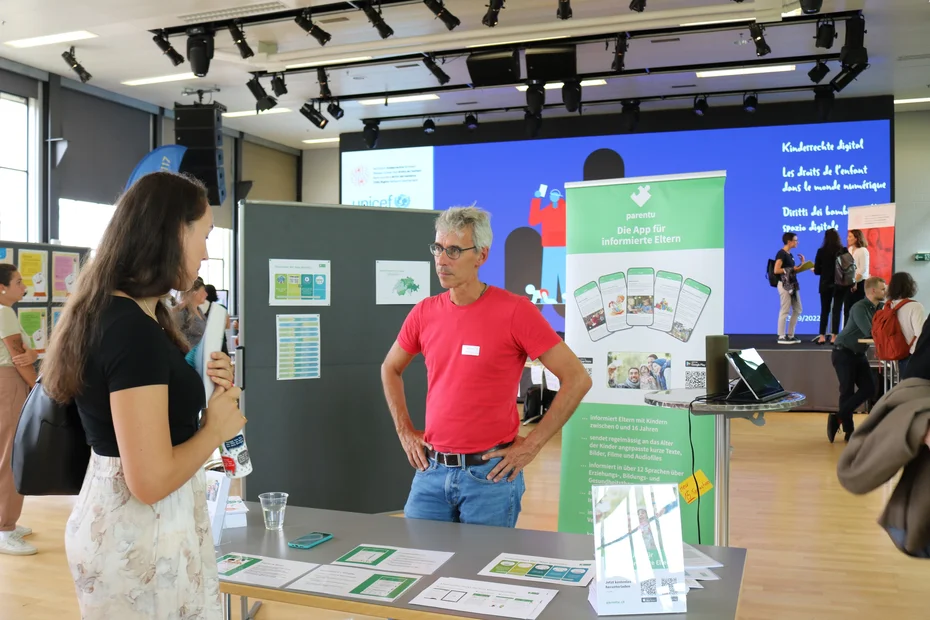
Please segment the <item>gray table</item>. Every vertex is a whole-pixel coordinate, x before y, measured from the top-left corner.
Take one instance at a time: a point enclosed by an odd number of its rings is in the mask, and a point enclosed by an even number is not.
[[[730,420],[734,418],[746,419],[757,426],[763,426],[765,422],[764,417],[765,412],[785,412],[805,404],[807,398],[802,394],[791,392],[781,397],[767,402],[753,403],[695,402],[695,400],[706,396],[705,390],[680,388],[648,393],[644,398],[647,405],[676,409],[689,410],[694,415],[715,415],[715,488],[715,542],[719,545],[728,545],[729,476],[730,472]]]
[[[478,572],[502,552],[557,558],[584,560],[594,557],[593,536],[424,521],[379,515],[370,515],[293,507],[287,507],[283,531],[273,532],[265,530],[259,503],[248,502],[248,526],[224,531],[217,554],[235,552],[320,564],[331,563],[359,544],[366,543],[451,552],[456,554],[434,574],[423,578],[397,602],[389,605],[285,590],[268,589],[221,582],[228,613],[231,608],[231,596],[248,596],[298,605],[404,620],[434,620],[465,617],[490,619],[494,617],[468,615],[427,607],[410,605],[409,601],[441,576],[532,586],[527,582],[478,576]],[[721,580],[703,582],[704,589],[692,590],[688,597],[688,613],[680,616],[683,620],[724,620],[736,617],[746,557],[746,549],[699,546],[701,551],[725,565],[715,570]],[[560,591],[541,615],[539,620],[581,620],[598,618],[587,600],[588,588],[546,585]],[[334,539],[310,550],[297,550],[287,547],[286,542],[312,531],[332,532]],[[654,620],[655,616],[625,616],[633,620]],[[243,599],[243,608],[247,611],[247,601]]]

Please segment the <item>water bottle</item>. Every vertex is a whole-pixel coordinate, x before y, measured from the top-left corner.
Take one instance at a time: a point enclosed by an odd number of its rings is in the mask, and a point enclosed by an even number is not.
[[[240,433],[231,439],[221,444],[220,451],[223,464],[226,475],[231,478],[241,478],[246,476],[252,472],[252,467],[247,446],[245,441],[244,434]]]

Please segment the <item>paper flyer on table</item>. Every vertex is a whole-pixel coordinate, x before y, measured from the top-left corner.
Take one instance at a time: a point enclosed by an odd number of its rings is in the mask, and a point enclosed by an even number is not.
[[[539,588],[526,588],[514,585],[450,578],[440,578],[411,601],[411,604],[437,608],[464,613],[488,615],[525,620],[535,620],[559,591]]]
[[[572,586],[587,586],[594,574],[594,560],[578,561],[511,554],[502,553],[477,574],[483,576],[505,578],[543,583]]]
[[[382,545],[362,544],[333,562],[334,565],[368,567],[391,572],[406,572],[424,575],[429,575],[433,573],[455,554],[451,552],[445,552],[402,548]]]
[[[683,543],[684,561],[685,570],[700,568],[722,568],[723,564],[711,558],[687,543]]]
[[[689,568],[685,570],[686,578],[701,581],[712,581],[721,579],[714,572],[708,569]]]
[[[287,589],[335,596],[385,602],[394,602],[421,578],[417,575],[381,572],[365,569],[331,565],[323,565],[292,583]]]
[[[272,588],[281,588],[319,566],[316,564],[277,559],[260,556],[235,553],[229,553],[217,558],[217,566],[220,580],[225,581]]]

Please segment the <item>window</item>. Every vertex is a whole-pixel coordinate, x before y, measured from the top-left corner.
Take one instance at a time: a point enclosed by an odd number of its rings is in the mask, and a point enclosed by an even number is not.
[[[38,229],[30,231],[30,181],[28,172],[30,157],[30,110],[28,100],[0,92],[0,136],[4,136],[0,143],[0,195],[4,196],[0,204],[0,239],[24,242],[37,239]]]
[[[203,262],[199,274],[206,284],[211,284],[219,290],[229,290],[232,279],[232,230],[225,228],[214,228],[207,240],[207,251],[209,259]]]
[[[91,249],[91,255],[95,254],[104,233],[115,212],[115,205],[101,204],[64,199],[59,199],[59,239],[63,245],[82,247],[87,247]]]

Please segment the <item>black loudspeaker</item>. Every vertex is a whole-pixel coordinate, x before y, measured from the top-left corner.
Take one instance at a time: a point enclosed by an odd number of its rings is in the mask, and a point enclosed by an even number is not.
[[[467,57],[466,64],[469,72],[472,85],[476,87],[505,85],[520,82],[520,64],[519,51],[515,50],[511,52],[493,52],[473,53]]]
[[[222,113],[227,110],[222,104],[215,103],[207,105],[200,104],[186,105],[176,104],[174,109],[175,115],[175,144],[188,148],[180,164],[180,172],[192,175],[205,184],[210,204],[216,206],[222,205],[226,198],[226,186],[223,147],[222,124]]]
[[[531,48],[526,50],[527,79],[541,82],[543,83],[561,81],[577,77],[576,50],[574,46],[564,47]]]

